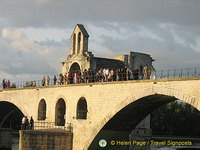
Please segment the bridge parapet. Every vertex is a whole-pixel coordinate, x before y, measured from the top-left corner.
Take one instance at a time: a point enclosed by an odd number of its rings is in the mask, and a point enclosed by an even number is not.
[[[40,121],[36,121],[35,123],[34,121],[34,129],[38,130],[39,129],[62,129],[68,131],[72,132],[70,131],[72,131],[72,124],[70,123],[66,126],[57,126],[56,127],[55,122]]]

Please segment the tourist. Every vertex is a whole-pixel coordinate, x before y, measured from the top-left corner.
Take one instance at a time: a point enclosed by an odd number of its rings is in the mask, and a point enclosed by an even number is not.
[[[148,75],[148,68],[146,64],[143,69],[143,79],[146,80]]]
[[[61,74],[60,73],[61,79],[61,84],[64,84],[63,81],[64,76]]]
[[[82,83],[82,74],[80,70],[78,73],[78,83]]]
[[[103,83],[106,79],[106,68],[104,68],[103,71]]]
[[[62,74],[59,74],[58,81],[58,83],[60,86],[62,81],[60,80],[62,80],[61,77]]]
[[[68,78],[69,84],[72,84],[73,83],[73,79],[71,71],[69,71],[68,74]]]
[[[27,116],[25,116],[25,130],[28,130],[29,128],[29,121]]]
[[[119,67],[116,71],[116,81],[119,81],[120,75],[119,76],[120,72],[120,71]]]
[[[109,73],[108,80],[112,82],[114,79],[114,70],[112,69]]]
[[[67,81],[67,77],[66,73],[63,77],[63,83],[65,86]]]
[[[46,86],[49,86],[50,79],[49,76],[47,76],[46,81]]]
[[[126,80],[130,80],[130,73],[131,75],[130,70],[129,68],[126,68]]]
[[[156,71],[154,67],[152,66],[151,65],[150,75],[150,79],[155,79],[156,77]]]
[[[30,129],[33,130],[34,128],[34,121],[31,115],[30,124]]]
[[[25,115],[22,119],[21,130],[25,130],[26,129],[25,124],[26,120]]]
[[[130,80],[133,80],[134,76],[133,78],[133,72],[129,67],[130,76]]]
[[[33,85],[33,81],[29,81],[31,82],[29,84],[31,88]]]
[[[108,67],[105,71],[105,80],[107,83],[109,74],[109,69]]]
[[[7,88],[10,88],[10,80],[8,80],[7,84]]]
[[[42,79],[41,84],[42,82],[42,86],[45,86],[45,79],[46,81],[45,77],[45,75]]]
[[[134,80],[138,80],[139,78],[139,69],[137,67],[135,70],[134,68],[133,77]]]
[[[56,85],[57,80],[56,76],[54,76],[53,81],[54,81],[54,85]]]
[[[91,82],[91,71],[92,70],[88,69],[87,74],[87,83]]]
[[[78,79],[77,78],[77,73],[74,74],[73,83],[76,84],[77,84]]]
[[[2,84],[2,88],[5,89],[5,79],[3,79]]]
[[[36,81],[33,81],[33,87],[36,87]]]
[[[103,69],[101,67],[100,70],[98,72],[98,78],[99,82],[103,82]]]

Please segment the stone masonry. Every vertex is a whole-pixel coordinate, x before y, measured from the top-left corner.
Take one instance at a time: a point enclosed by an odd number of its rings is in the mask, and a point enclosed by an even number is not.
[[[66,105],[66,111],[65,128],[72,124],[73,130],[73,150],[87,150],[90,145],[98,133],[101,129],[114,115],[122,109],[131,104],[142,98],[149,96],[156,97],[160,98],[160,102],[165,102],[168,98],[173,97],[182,100],[200,110],[200,77],[196,78],[168,79],[145,80],[99,83],[78,84],[74,85],[63,85],[43,87],[33,87],[21,89],[6,89],[0,91],[0,101],[4,101],[12,103],[22,111],[24,115],[29,116],[27,117],[33,116],[34,120],[37,121],[39,103],[43,98],[46,102],[46,117],[45,122],[55,122],[55,110],[57,101],[61,98],[63,99]],[[85,98],[87,102],[87,119],[84,120],[76,118],[77,108],[77,104],[81,96]],[[152,98],[152,103],[145,110],[141,111],[141,113],[145,112],[146,114],[150,114],[150,110],[154,105]],[[145,101],[151,100],[150,98]],[[156,82],[158,84],[153,84]],[[137,115],[141,116],[140,114]]]
[[[64,131],[65,130],[22,130],[20,131],[19,150],[72,150],[72,137],[73,137],[72,133]]]

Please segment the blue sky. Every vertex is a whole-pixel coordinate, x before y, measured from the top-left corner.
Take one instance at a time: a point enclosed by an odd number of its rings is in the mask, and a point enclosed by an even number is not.
[[[64,61],[69,53],[70,45],[69,39],[74,28],[77,23],[84,25],[89,34],[89,49],[95,56],[106,57],[111,57],[118,54],[127,54],[131,51],[141,52],[150,54],[155,60],[154,65],[156,69],[168,69],[192,67],[200,67],[200,0],[194,0],[128,0],[124,1],[120,0],[103,0],[99,1],[93,0],[31,0],[2,0],[0,7],[0,79],[6,78],[12,81],[21,81],[41,79],[45,75],[55,75],[61,72],[61,66],[60,62]]]

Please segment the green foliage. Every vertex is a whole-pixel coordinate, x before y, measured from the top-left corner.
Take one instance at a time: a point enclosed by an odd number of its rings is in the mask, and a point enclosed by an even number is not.
[[[16,88],[16,86],[13,82],[12,85],[11,84],[10,88]]]
[[[200,111],[199,111],[190,105],[185,103],[175,101],[167,104],[152,112],[151,117],[151,126],[154,135],[167,135],[186,136],[199,136],[200,134]]]

